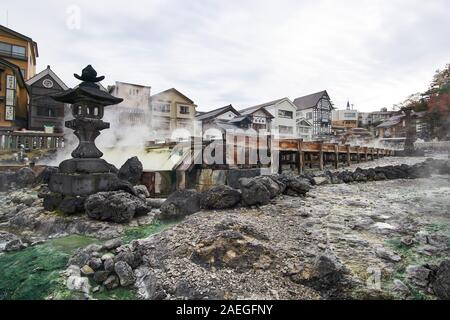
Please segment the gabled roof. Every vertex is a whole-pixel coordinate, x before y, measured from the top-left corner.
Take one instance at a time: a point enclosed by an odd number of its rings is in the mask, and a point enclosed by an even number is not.
[[[217,120],[217,118],[214,122],[216,128],[220,129],[223,131],[230,130],[234,130],[239,129],[239,127],[238,125],[234,123],[230,123],[230,121]]]
[[[47,66],[47,68],[25,82],[29,85],[29,86],[35,83],[41,79],[48,75],[49,76],[53,78],[59,86],[63,88],[64,90],[68,90],[68,88],[66,84],[51,70],[50,66]]]
[[[285,100],[290,100],[286,97],[284,98],[283,98],[275,100],[261,104],[254,106],[241,110],[241,112],[251,111],[254,110],[259,110],[257,109],[268,107],[279,103]]]
[[[163,96],[163,95],[172,91],[181,96],[191,103],[194,104],[194,101],[193,101],[189,98],[176,89],[175,88],[171,88],[164,91],[163,91],[151,96],[152,99],[157,98],[159,96]]]
[[[18,38],[32,43],[32,49],[34,52],[36,57],[39,57],[38,46],[36,42],[32,40],[33,39],[13,30],[6,27],[2,25],[0,25],[0,31],[10,34]]]
[[[273,119],[274,117],[271,113],[266,110],[265,107],[259,106],[255,106],[257,107],[253,107],[245,109],[238,111],[243,115],[251,115],[256,112],[258,111],[262,111],[263,112],[267,115],[268,118]]]
[[[243,115],[236,117],[228,121],[230,123],[239,123],[246,120],[250,122],[251,122],[250,117],[250,115]]]
[[[313,126],[312,123],[305,118],[299,118],[301,119],[297,119],[297,124],[299,125],[304,124],[311,127]]]
[[[6,67],[11,68],[14,72],[18,83],[21,87],[25,87],[25,88],[28,92],[28,88],[23,77],[23,75],[19,67],[16,65],[4,59],[0,58],[0,66],[2,65]]]
[[[218,116],[225,113],[230,111],[234,113],[238,116],[241,114],[236,110],[234,108],[231,104],[230,105],[220,108],[211,111],[205,112],[204,112],[196,116],[196,119],[199,120],[204,120],[217,117]]]
[[[375,128],[388,128],[396,125],[400,123],[404,116],[405,115],[396,115],[383,122]]]
[[[293,101],[294,104],[297,108],[297,110],[302,110],[311,108],[315,107],[323,96],[326,95],[329,99],[329,96],[326,90],[304,96],[297,98]]]

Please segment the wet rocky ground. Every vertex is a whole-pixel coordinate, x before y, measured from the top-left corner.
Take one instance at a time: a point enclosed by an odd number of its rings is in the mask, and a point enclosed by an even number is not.
[[[394,299],[435,299],[438,294],[448,289],[448,272],[442,272],[441,262],[450,259],[450,184],[448,175],[435,175],[430,178],[374,181],[361,183],[315,185],[305,197],[282,195],[273,199],[266,205],[222,210],[197,212],[176,223],[161,223],[154,219],[160,213],[157,209],[124,225],[91,220],[84,215],[69,216],[43,210],[38,189],[26,189],[0,194],[0,251],[8,252],[0,256],[0,288],[7,299],[31,296],[40,299],[92,298],[195,299],[362,299],[371,298]],[[356,164],[338,171],[401,164],[413,165],[422,162],[425,158],[386,158],[371,162]],[[52,285],[35,296],[33,286]],[[109,291],[95,283],[93,277],[115,290]],[[108,244],[107,239],[119,239],[114,245]],[[436,285],[436,278],[445,289]],[[22,262],[27,268],[18,268]]]
[[[281,196],[265,206],[221,211],[200,212],[188,217],[180,224],[160,234],[133,243],[132,250],[143,259],[142,265],[135,272],[140,296],[147,299],[325,299],[329,298],[352,299],[435,299],[433,280],[441,262],[450,259],[450,184],[448,175],[423,179],[393,180],[362,183],[327,185],[314,187],[305,198]],[[425,159],[385,159],[365,165],[369,167],[405,163],[414,164]]]

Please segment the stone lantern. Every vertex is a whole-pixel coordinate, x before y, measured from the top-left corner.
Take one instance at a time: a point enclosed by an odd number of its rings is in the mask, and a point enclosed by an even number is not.
[[[62,162],[59,166],[59,173],[52,176],[49,186],[50,190],[67,196],[86,196],[103,191],[108,191],[113,183],[118,179],[113,166],[101,158],[104,154],[95,146],[95,139],[99,136],[101,131],[109,128],[110,124],[103,121],[104,107],[120,103],[123,99],[117,98],[104,91],[101,90],[97,82],[102,81],[104,77],[97,77],[97,73],[90,64],[82,72],[81,76],[75,74],[74,76],[83,82],[74,89],[69,89],[52,97],[55,101],[71,104],[72,114],[74,119],[66,122],[64,126],[74,130],[74,134],[79,138],[79,144],[72,154],[73,158]]]

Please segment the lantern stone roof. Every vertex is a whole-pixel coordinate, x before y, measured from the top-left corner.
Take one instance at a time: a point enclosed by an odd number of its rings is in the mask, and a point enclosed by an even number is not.
[[[92,101],[104,106],[113,105],[121,103],[124,100],[113,96],[107,92],[103,91],[96,85],[85,85],[81,84],[81,85],[74,89],[69,89],[61,93],[56,94],[52,96],[54,100],[61,102],[72,104],[86,100]]]
[[[96,72],[94,68],[90,65],[82,70],[82,75],[74,74],[75,78],[83,81],[80,85],[73,89],[69,89],[61,93],[56,94],[52,96],[53,99],[59,102],[67,103],[72,104],[80,102],[87,101],[98,104],[104,106],[113,105],[121,103],[123,99],[112,96],[109,92],[101,90],[97,82],[103,81],[105,77],[103,76],[98,77]]]

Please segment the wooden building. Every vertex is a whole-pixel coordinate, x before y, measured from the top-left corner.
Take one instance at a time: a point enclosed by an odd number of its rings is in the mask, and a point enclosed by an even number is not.
[[[27,113],[28,93],[28,89],[19,66],[16,65],[0,57],[0,130],[7,131],[12,131],[22,129],[26,129],[27,125]]]
[[[29,88],[30,95],[28,111],[28,129],[36,131],[46,131],[50,133],[62,133],[64,129],[65,103],[56,102],[51,96],[52,95],[67,90],[68,88],[64,82],[51,70],[50,66],[47,66],[47,68],[30,79],[26,83]]]

